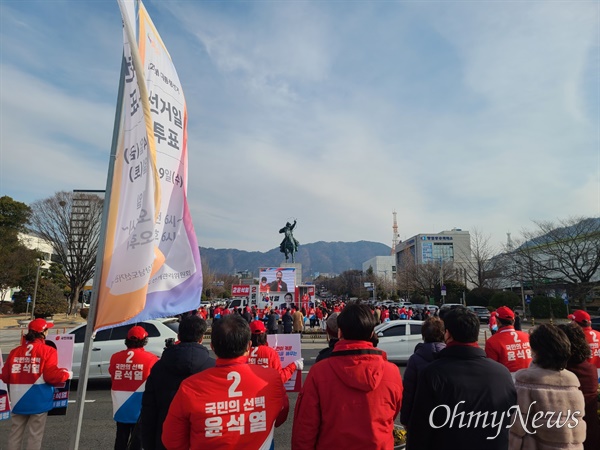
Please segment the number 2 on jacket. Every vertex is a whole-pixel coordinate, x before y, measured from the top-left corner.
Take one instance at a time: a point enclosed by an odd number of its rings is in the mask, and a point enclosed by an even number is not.
[[[228,395],[230,398],[235,397],[240,397],[242,396],[242,392],[236,390],[241,381],[241,377],[239,373],[235,371],[234,371],[227,373],[227,380],[233,380],[232,384],[230,386],[228,391]]]

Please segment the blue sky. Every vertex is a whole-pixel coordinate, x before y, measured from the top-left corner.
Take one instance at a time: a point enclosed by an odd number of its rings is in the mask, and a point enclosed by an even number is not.
[[[400,238],[450,229],[479,230],[499,246],[510,231],[514,239],[535,220],[600,215],[600,5],[595,2],[547,2],[209,1],[149,1],[144,2],[174,61],[186,96],[189,118],[189,172],[188,199],[200,246],[265,251],[278,246],[282,236],[277,233],[287,220],[298,218],[296,237],[300,242],[370,240],[392,245],[392,211],[397,210]],[[29,204],[60,190],[105,189],[122,47],[121,17],[116,1],[0,1],[0,193]]]

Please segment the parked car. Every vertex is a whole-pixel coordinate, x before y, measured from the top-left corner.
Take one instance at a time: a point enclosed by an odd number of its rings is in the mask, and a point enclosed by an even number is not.
[[[600,317],[596,317],[598,318],[592,318],[591,321],[591,325],[592,329],[599,331],[600,331]]]
[[[99,331],[95,335],[90,350],[90,363],[88,371],[89,379],[111,378],[108,369],[111,356],[115,353],[126,348],[124,343],[128,330],[135,325],[141,325],[148,333],[148,343],[144,349],[160,357],[165,347],[165,340],[169,338],[177,339],[177,332],[179,323],[175,317],[174,318],[160,319],[149,320],[135,324],[124,325]],[[83,324],[69,331],[69,334],[75,334],[75,339],[73,361],[73,378],[79,378],[84,343],[87,324]]]
[[[451,308],[460,307],[464,306],[463,304],[459,303],[445,303],[440,306],[440,309]]]
[[[393,362],[400,363],[407,362],[410,357],[414,352],[414,349],[417,344],[423,341],[421,334],[421,328],[424,321],[410,320],[394,320],[380,324],[375,327],[375,333],[379,340],[377,347],[387,353],[388,360]]]
[[[479,306],[468,306],[466,307],[476,313],[481,323],[489,323],[490,318],[490,314],[489,310],[485,307]]]

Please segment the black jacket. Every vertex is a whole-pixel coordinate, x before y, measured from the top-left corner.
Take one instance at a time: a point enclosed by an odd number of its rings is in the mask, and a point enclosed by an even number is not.
[[[273,312],[272,312],[268,315],[266,327],[268,331],[277,331],[278,329],[278,325],[279,315]]]
[[[509,371],[505,366],[487,358],[485,353],[480,347],[458,346],[450,346],[440,351],[437,359],[424,368],[419,379],[408,426],[408,450],[506,450],[508,446],[508,430],[507,426],[510,422],[511,407],[516,404],[516,390]],[[487,437],[494,437],[488,441]]]
[[[430,343],[420,343],[415,347],[414,354],[410,357],[405,371],[403,377],[403,391],[402,404],[400,416],[402,424],[408,424],[414,400],[420,372],[439,356],[440,352],[446,347],[445,343],[439,342],[432,342]]]
[[[198,343],[183,342],[166,348],[160,360],[152,367],[150,375],[146,381],[146,385],[142,400],[141,422],[142,426],[142,442],[144,450],[164,449],[161,440],[162,426],[168,412],[169,407],[182,381],[188,377],[205,369],[215,366],[215,360],[209,356],[208,350],[202,345]]]
[[[324,359],[328,358],[331,354],[335,345],[339,340],[340,339],[334,338],[330,338],[329,343],[327,348],[321,350],[318,354],[316,358],[315,363],[316,363]]]
[[[290,333],[292,332],[293,324],[293,319],[290,313],[286,312],[282,317],[282,321],[284,329],[284,333]]]

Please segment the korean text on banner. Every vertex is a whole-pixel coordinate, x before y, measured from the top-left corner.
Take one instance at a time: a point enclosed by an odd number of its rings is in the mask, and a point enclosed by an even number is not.
[[[301,358],[301,342],[299,334],[276,334],[274,335],[267,335],[267,341],[269,346],[275,349],[278,354],[279,355],[282,367],[284,367],[293,362]],[[300,371],[295,371],[291,378],[284,385],[287,392],[299,392],[301,389],[302,377]]]
[[[131,43],[124,27],[124,57],[127,64],[119,144],[117,151],[106,235],[106,242],[95,329],[118,324],[174,315],[199,307],[202,282],[199,250],[186,198],[187,182],[187,110],[179,78],[164,44],[143,5],[139,1],[139,49],[135,42]],[[139,54],[143,73],[136,73],[133,62]],[[123,14],[124,26],[132,29],[128,12]]]

